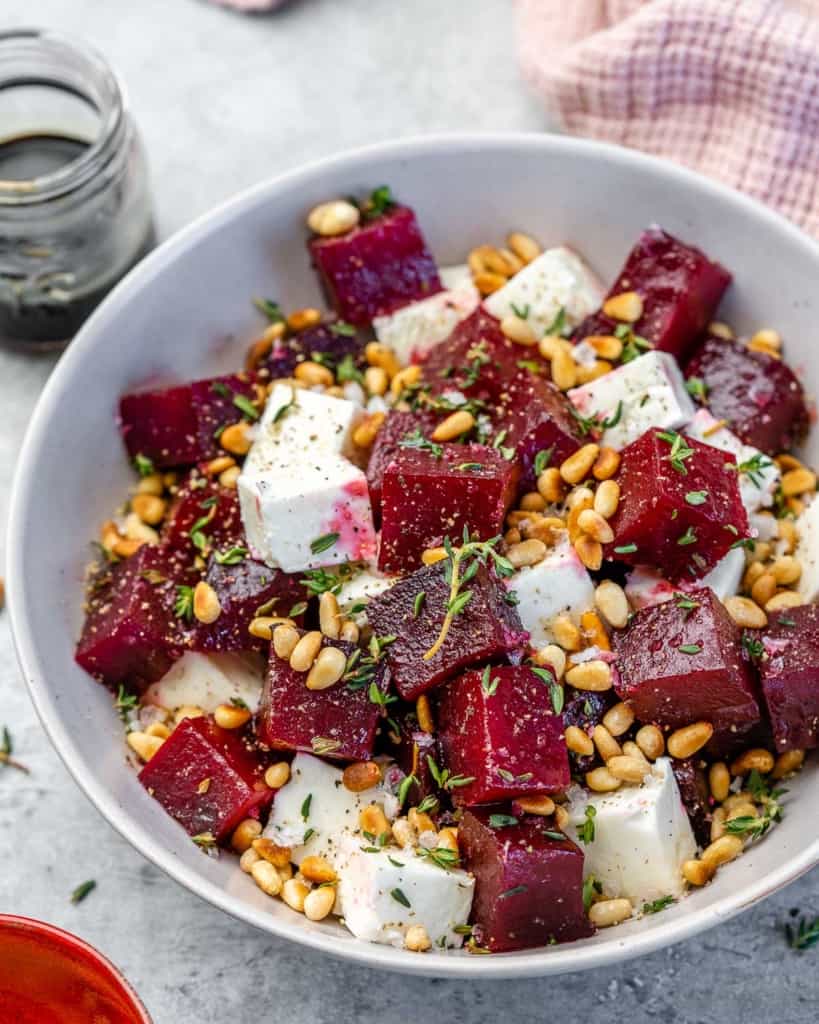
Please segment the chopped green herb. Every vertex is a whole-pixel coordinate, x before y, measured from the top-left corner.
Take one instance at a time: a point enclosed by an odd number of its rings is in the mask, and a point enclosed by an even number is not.
[[[233,397],[233,405],[248,419],[252,421],[258,420],[260,416],[258,409],[254,406],[250,399],[240,394]]]
[[[357,368],[354,358],[349,352],[339,362],[336,369],[336,377],[339,383],[354,381],[362,384],[364,378],[362,372]]]
[[[705,503],[708,499],[708,493],[705,489],[698,491],[691,491],[686,493],[685,500],[690,506],[699,506]]]
[[[504,891],[499,894],[497,898],[499,900],[505,899],[528,892],[528,887],[521,884]]]
[[[427,849],[419,846],[417,849],[419,855],[430,860],[439,867],[448,870],[453,867],[457,867],[459,863],[459,856],[455,851],[445,847],[436,847],[431,849]]]
[[[460,775],[453,776],[449,769],[443,769],[439,768],[434,760],[431,756],[427,755],[426,759],[429,769],[438,788],[444,790],[450,790],[467,785],[475,781],[474,777],[468,777]]]
[[[774,465],[772,460],[761,452],[757,452],[750,458],[735,465],[731,463],[725,464],[732,468],[736,468],[738,473],[746,475],[753,485],[758,488],[761,488],[764,481],[762,474]]]
[[[661,431],[656,434],[657,438],[664,441],[670,445],[670,452],[667,457],[676,471],[687,476],[688,470],[685,461],[695,454],[694,448],[689,447],[682,435],[673,431]]]
[[[242,698],[234,696],[230,698],[230,703],[232,706],[242,710],[250,710],[246,702]]]
[[[689,613],[700,607],[700,602],[680,592],[675,592],[674,596],[677,607]]]
[[[397,902],[407,908],[411,908],[411,904],[402,890],[398,888],[393,888],[390,892],[391,897]]]
[[[757,639],[746,633],[742,638],[742,645],[744,649],[752,659],[759,659],[765,654],[764,646],[761,640]]]
[[[387,858],[392,865],[399,868],[403,868],[405,866],[404,862],[400,862],[395,859],[391,856],[387,854]]]
[[[316,830],[312,828],[308,828],[305,832],[303,836],[302,843],[306,844],[311,837],[316,833]]]
[[[443,453],[443,446],[428,439],[424,436],[418,427],[414,431],[406,435],[398,444],[402,448],[421,450],[430,452],[436,460],[442,459]]]
[[[477,462],[464,462],[455,467],[457,471],[479,471],[483,469],[482,464]]]
[[[567,837],[562,833],[554,830],[544,829],[542,834],[547,838],[557,841],[562,841]]]
[[[4,765],[15,768],[25,774],[29,774],[29,769],[24,765],[12,757],[14,749],[13,744],[12,737],[8,727],[4,725],[2,731],[2,742],[0,742],[0,766]]]
[[[510,826],[517,825],[519,821],[517,817],[505,814],[491,814],[489,818],[489,824],[491,828],[498,829]]]
[[[311,746],[312,752],[318,756],[324,756],[336,751],[341,747],[341,741],[323,737],[317,736],[311,738]]]
[[[218,564],[230,566],[238,564],[246,558],[249,553],[245,547],[235,546],[223,552],[215,552],[214,555],[215,560]]]
[[[191,621],[193,617],[193,602],[194,588],[187,585],[177,585],[176,588],[177,595],[174,606],[175,615],[179,618],[187,621]]]
[[[273,323],[283,322],[285,319],[281,306],[276,301],[262,298],[255,298],[253,301],[254,306]]]
[[[403,806],[407,799],[410,790],[412,786],[418,784],[418,778],[413,774],[409,774],[402,779],[397,792],[397,798],[400,806]]]
[[[534,471],[537,477],[547,468],[553,454],[554,446],[538,451],[534,460]]]
[[[209,830],[198,834],[191,837],[194,844],[203,849],[208,850],[214,849],[216,846],[216,840],[214,836]]]
[[[494,696],[497,690],[500,681],[498,677],[491,679],[490,678],[491,671],[489,666],[486,666],[483,671],[481,679],[481,685],[483,693],[488,697]]]
[[[553,705],[553,709],[556,714],[560,714],[563,710],[565,694],[562,685],[560,684],[551,670],[537,666],[531,666],[531,670],[536,677],[549,686],[551,700]]]
[[[796,625],[795,620],[781,616],[777,619],[777,624],[782,626],[789,627],[795,627]]]
[[[233,394],[224,382],[219,380],[214,380],[210,386],[210,390],[221,397],[226,398],[230,398]]]
[[[690,377],[686,382],[686,388],[689,394],[700,402],[705,402],[707,389],[703,380],[698,377]]]
[[[520,359],[516,364],[518,368],[524,369],[534,374],[539,374],[542,366],[543,365],[534,360]]]
[[[302,803],[300,813],[303,821],[307,821],[309,817],[312,800],[312,793],[309,793]]]
[[[396,702],[398,698],[387,694],[381,691],[374,679],[370,684],[368,690],[368,698],[370,702],[382,708]]]
[[[676,903],[676,898],[669,894],[649,902],[643,903],[642,912],[645,915],[658,913]]]
[[[677,649],[681,653],[689,655],[696,655],[701,653],[702,648],[700,644],[694,643],[688,644],[679,645]]]
[[[689,526],[684,533],[677,540],[677,544],[680,546],[688,546],[697,543],[697,536],[694,527]]]
[[[636,543],[632,543],[613,548],[616,554],[628,554],[636,552],[638,548]]]
[[[594,875],[590,875],[583,881],[582,894],[584,908],[587,913],[594,900],[594,896],[602,894],[602,884],[596,879]]]
[[[645,352],[650,350],[654,347],[647,339],[635,333],[630,324],[618,324],[614,332],[615,336],[623,342],[623,350],[621,356],[621,363],[625,364],[630,362],[637,358]]]
[[[392,196],[390,186],[383,185],[373,190],[367,200],[363,203],[361,208],[365,219],[373,219],[384,214],[397,203]]]
[[[134,464],[137,471],[141,477],[145,477],[154,473],[154,464],[150,458],[139,453],[134,456]]]
[[[794,950],[801,952],[812,948],[819,944],[819,917],[812,920],[801,916],[795,924],[789,923],[785,925],[785,932],[789,946]]]
[[[518,317],[525,320],[529,316],[530,310],[530,304],[520,307],[513,303],[509,303],[513,313]]]
[[[353,325],[342,320],[338,320],[329,325],[329,329],[332,334],[336,336],[354,337],[356,333],[356,329]]]
[[[426,593],[422,590],[417,593],[414,599],[413,606],[413,618],[418,618],[426,598]]]
[[[279,407],[274,414],[272,418],[272,424],[278,424],[296,405],[296,392],[294,388],[291,392],[291,396],[290,400]]]
[[[781,788],[771,789],[769,784],[755,768],[749,775],[746,781],[746,786],[756,802],[762,805],[762,813],[757,817],[745,816],[732,819],[724,823],[725,831],[730,834],[747,836],[752,839],[756,839],[764,835],[773,824],[781,820],[784,811],[778,799],[785,794],[786,790]]]
[[[595,827],[596,807],[590,803],[585,807],[585,815],[583,823],[578,831],[578,837],[583,844],[587,845],[594,841],[595,837]]]
[[[294,618],[304,614],[307,610],[308,604],[305,600],[294,604],[290,609],[288,613],[288,618]]]
[[[545,336],[563,336],[567,326],[566,312],[565,307],[560,307],[552,322],[548,326],[545,331]]]
[[[343,563],[337,567],[335,572],[322,568],[305,571],[303,578],[299,580],[313,596],[319,596],[323,593],[330,592],[337,596],[345,582],[352,578],[358,570],[356,563]]]
[[[132,694],[127,693],[123,684],[119,684],[118,691],[115,699],[114,706],[122,720],[125,721],[130,713],[134,712],[139,707],[139,700],[137,696]]]
[[[89,880],[76,887],[70,897],[70,902],[75,905],[80,903],[96,888],[97,884],[95,880]]]
[[[430,794],[424,798],[418,806],[417,809],[419,813],[432,812],[436,811],[439,805],[439,802],[436,796]]]
[[[325,552],[334,546],[340,537],[340,533],[332,532],[321,536],[313,540],[310,544],[311,553],[315,555]]]

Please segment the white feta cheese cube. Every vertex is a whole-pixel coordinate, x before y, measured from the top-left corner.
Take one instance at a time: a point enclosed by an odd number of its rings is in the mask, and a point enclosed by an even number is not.
[[[748,513],[753,513],[764,507],[771,507],[781,478],[780,470],[773,460],[756,448],[745,444],[705,409],[699,409],[684,431],[688,436],[734,455],[738,466],[743,467],[739,474],[739,487],[742,501]]]
[[[337,599],[340,610],[343,614],[350,616],[360,625],[366,624],[366,610],[359,606],[367,604],[371,599],[391,588],[397,580],[398,576],[389,576],[380,572],[373,566],[366,566],[357,571],[348,579],[344,582],[337,595]]]
[[[603,293],[598,281],[577,254],[565,247],[556,247],[543,252],[516,274],[503,286],[484,300],[484,308],[498,319],[528,308],[527,320],[537,337],[542,337],[563,309],[567,326],[574,327],[602,305]]]
[[[434,946],[459,947],[463,938],[454,929],[467,923],[470,912],[475,882],[474,877],[459,869],[447,870],[409,849],[394,848],[372,852],[372,844],[366,840],[342,833],[335,846],[332,861],[338,875],[336,910],[349,930],[359,939],[402,948],[408,928],[419,925],[424,927]]]
[[[300,461],[316,462],[321,454],[328,453],[349,457],[355,453],[351,435],[365,413],[356,402],[304,389],[297,389],[285,383],[275,383],[267,402],[261,419],[256,428],[256,435],[245,463],[261,470],[288,472]]]
[[[812,603],[819,599],[819,501],[815,497],[799,516],[796,521],[798,541],[794,554],[797,561],[801,564],[802,570],[798,585],[799,594],[808,603]]]
[[[295,572],[351,561],[369,561],[376,555],[376,538],[366,478],[361,470],[342,457],[329,452],[320,452],[313,461],[307,461],[303,452],[297,452],[290,462],[283,455],[278,466],[261,465],[257,462],[246,463],[238,480],[238,489],[242,519],[248,544],[253,556],[286,572]]]
[[[587,418],[597,417],[601,422],[608,421],[612,424],[604,429],[601,443],[619,450],[636,440],[650,428],[676,430],[688,422],[694,415],[694,407],[675,359],[669,353],[651,351],[582,386],[569,391],[569,398],[580,415]]]
[[[553,642],[552,622],[559,615],[568,614],[575,623],[579,623],[580,615],[594,607],[594,583],[568,540],[564,540],[546,555],[540,563],[519,570],[505,581],[506,588],[517,597],[517,610],[524,628],[530,632],[530,644],[536,649]]]
[[[730,551],[700,580],[673,585],[666,580],[655,570],[648,566],[638,566],[628,574],[625,586],[626,594],[632,607],[636,610],[670,600],[675,593],[706,587],[712,589],[720,601],[724,601],[729,597],[738,593],[745,568],[745,557],[742,549],[735,549]]]
[[[459,266],[441,270],[440,275],[446,289],[426,299],[406,305],[389,315],[377,317],[372,321],[377,340],[392,350],[401,364],[406,365],[424,360],[436,346],[450,335],[459,322],[471,314],[480,303],[480,295],[474,284],[468,266]]]
[[[221,704],[229,704],[233,701],[242,701],[253,712],[258,710],[264,678],[264,666],[260,657],[252,655],[225,653],[205,654],[188,651],[179,658],[162,678],[146,689],[144,701],[172,711],[183,706],[197,706],[210,714]]]
[[[290,780],[277,792],[264,834],[279,845],[292,847],[292,860],[298,864],[308,855],[332,856],[341,835],[358,831],[359,811],[371,802],[381,802],[389,819],[397,815],[397,800],[380,785],[362,793],[354,793],[344,787],[341,770],[309,754],[299,752],[292,762]],[[303,841],[310,829],[308,840]]]
[[[643,904],[668,895],[676,898],[684,894],[685,886],[681,870],[683,862],[696,856],[696,842],[668,758],[658,758],[641,785],[627,785],[610,794],[589,794],[578,787],[569,805],[570,821],[566,831],[577,842],[588,804],[595,808],[593,841],[581,845],[584,852],[584,874],[593,876],[602,883],[604,894],[610,898],[626,897],[639,912]]]

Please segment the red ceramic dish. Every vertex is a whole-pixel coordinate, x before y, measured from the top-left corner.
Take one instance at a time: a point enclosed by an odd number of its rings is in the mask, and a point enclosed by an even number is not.
[[[151,1024],[151,1019],[135,993],[113,965],[91,946],[70,933],[45,923],[22,917],[0,914],[0,1020],[6,1024],[112,1024]]]

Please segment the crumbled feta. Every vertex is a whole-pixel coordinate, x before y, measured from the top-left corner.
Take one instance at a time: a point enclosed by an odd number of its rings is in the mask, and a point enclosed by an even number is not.
[[[648,566],[638,566],[628,574],[625,586],[626,594],[632,607],[636,610],[670,600],[676,593],[688,591],[704,587],[710,587],[721,602],[738,593],[745,568],[745,557],[742,549],[735,549],[728,552],[714,567],[711,571],[699,580],[672,585],[654,569]]]
[[[667,352],[650,351],[583,386],[570,390],[569,397],[579,415],[612,424],[603,430],[601,443],[619,449],[636,440],[650,428],[675,430],[687,423],[694,416],[694,407],[685,387],[685,383],[675,359]]]
[[[381,802],[388,819],[397,815],[397,800],[381,785],[361,793],[354,793],[344,787],[341,770],[309,754],[298,752],[291,765],[290,781],[277,792],[264,834],[279,845],[292,847],[292,860],[298,864],[308,855],[332,856],[340,836],[357,831],[359,812],[363,807],[373,802]]]
[[[471,314],[479,304],[480,296],[473,282],[468,266],[460,266],[441,269],[440,274],[445,290],[420,301],[410,303],[391,314],[377,317],[372,321],[377,340],[392,350],[401,364],[406,365],[424,360],[436,345],[448,338],[459,322]]]
[[[256,430],[256,437],[245,462],[260,468],[269,468],[275,471],[288,468],[300,458],[314,460],[319,451],[349,457],[355,453],[351,435],[364,414],[357,402],[275,382]]]
[[[578,830],[585,820],[587,805],[595,807],[594,840],[582,845],[585,858],[584,873],[595,877],[602,885],[605,896],[612,898],[626,897],[639,912],[644,902],[650,902],[667,895],[678,897],[684,893],[685,886],[681,872],[683,862],[696,856],[696,842],[678,789],[669,758],[659,758],[640,786],[625,785],[613,793],[603,794],[576,792],[569,805],[568,834],[578,842]]]
[[[484,308],[499,320],[520,310],[528,309],[526,319],[538,338],[542,337],[554,322],[562,309],[567,327],[575,327],[588,315],[600,307],[602,300],[602,291],[598,281],[577,254],[565,247],[556,247],[543,252],[517,273],[503,286],[484,300]]]
[[[812,603],[819,598],[819,502],[815,497],[799,516],[796,521],[798,541],[794,556],[801,566],[802,570],[798,585],[799,594],[808,603]]]
[[[336,910],[349,930],[358,938],[402,948],[408,928],[423,925],[434,946],[459,947],[463,939],[454,929],[467,923],[470,912],[475,882],[474,877],[459,869],[447,870],[409,849],[390,848],[377,850],[367,840],[347,834],[341,834],[333,853],[332,862],[338,875]]]
[[[688,436],[734,455],[738,466],[744,467],[739,474],[739,485],[742,502],[749,513],[753,513],[764,507],[771,507],[781,476],[780,470],[773,460],[756,448],[745,444],[705,409],[699,409],[684,431]]]
[[[552,622],[558,615],[567,614],[578,624],[581,614],[594,607],[594,583],[568,540],[564,540],[547,554],[541,562],[519,570],[505,581],[507,589],[515,594],[518,602],[516,607],[523,626],[530,634],[530,644],[537,649],[553,641]]]
[[[219,653],[205,654],[188,651],[179,658],[163,677],[146,690],[144,701],[172,711],[183,706],[195,706],[210,714],[220,705],[241,700],[253,713],[258,710],[264,678],[264,667],[260,658],[250,654]]]

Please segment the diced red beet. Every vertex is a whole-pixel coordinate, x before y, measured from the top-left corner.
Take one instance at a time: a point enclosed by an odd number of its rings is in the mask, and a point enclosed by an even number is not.
[[[262,696],[257,729],[260,740],[269,746],[278,749],[308,752],[332,759],[357,761],[367,759],[372,755],[380,713],[379,705],[370,700],[369,689],[371,680],[382,694],[389,688],[389,673],[383,658],[372,666],[371,679],[363,683],[343,679],[324,690],[309,690],[306,686],[307,673],[293,670],[287,661],[280,659],[271,648],[269,665]],[[339,648],[349,657],[356,648],[351,644],[325,638],[324,645]],[[368,655],[363,654],[357,664],[357,671],[366,667]]]
[[[291,377],[298,363],[307,360],[317,361],[335,368],[345,360],[352,363],[352,368],[359,368],[364,364],[363,353],[365,340],[351,325],[339,322],[320,324],[275,342],[272,351],[260,364],[268,370],[271,378]]]
[[[413,775],[417,782],[412,785],[407,795],[406,805],[411,806],[418,803],[426,796],[438,792],[427,758],[431,758],[436,765],[440,763],[440,754],[436,735],[424,731],[420,728],[414,707],[410,706],[403,713],[392,711],[390,718],[398,724],[398,743],[391,742],[387,751],[406,775]]]
[[[651,429],[622,450],[618,478],[622,498],[611,522],[615,540],[605,548],[607,556],[633,565],[649,563],[663,567],[664,575],[672,581],[697,579],[707,573],[738,541],[749,536],[747,516],[739,491],[734,455],[681,435]]]
[[[719,264],[711,261],[698,249],[680,241],[658,227],[652,227],[644,232],[630,253],[622,270],[608,293],[608,297],[635,290],[643,301],[643,316],[633,326],[636,333],[650,341],[656,349],[672,353],[679,360],[684,360],[714,315],[724,292],[731,280],[731,275]],[[613,335],[617,322],[597,312],[582,323],[573,336],[578,341],[593,334]]]
[[[699,720],[709,721],[714,727],[716,744],[748,731],[759,722],[760,713],[755,694],[753,674],[743,655],[740,631],[710,587],[687,591],[684,599],[665,602],[638,611],[624,630],[614,633],[617,654],[615,688],[621,699],[629,702],[640,722],[657,724],[668,729],[675,729]]]
[[[121,683],[140,692],[163,675],[190,644],[189,634],[183,622],[174,615],[174,606],[177,596],[176,585],[193,582],[181,567],[180,561],[158,547],[143,545],[133,556],[103,572],[91,586],[82,634],[76,650],[76,661],[93,676],[112,687]]]
[[[457,325],[448,339],[435,346],[423,366],[423,381],[433,396],[451,390],[460,391],[471,399],[487,402],[492,407],[501,402],[508,387],[520,374],[521,347],[508,339],[500,329],[500,322],[479,306],[472,314]]]
[[[217,437],[219,429],[242,420],[243,412],[234,402],[236,396],[254,397],[253,380],[244,374],[212,378],[170,388],[125,394],[120,401],[119,413],[121,432],[130,457],[141,455],[148,458],[158,467],[186,465],[222,454]]]
[[[367,480],[373,512],[380,523],[380,513],[383,476],[387,466],[400,450],[400,442],[418,433],[428,439],[440,416],[428,411],[402,412],[393,410],[387,416],[377,435],[371,451],[367,468]]]
[[[763,695],[772,727],[777,750],[781,752],[796,749],[810,749],[819,746],[819,606],[803,605],[770,615],[768,627],[754,635],[763,643],[765,656],[757,662]]]
[[[192,836],[210,834],[217,842],[226,838],[240,822],[272,799],[273,793],[264,783],[263,776],[266,765],[262,758],[247,747],[246,741],[234,732],[221,729],[207,717],[183,719],[139,774],[140,782],[174,819]]]
[[[739,342],[710,337],[706,339],[686,367],[686,378],[701,381],[705,391],[704,403],[715,418],[727,421],[729,428],[746,443],[772,455],[789,449],[803,438],[808,428],[809,417],[802,385],[786,363],[765,353],[750,350]]]
[[[488,540],[502,533],[505,516],[515,497],[519,475],[517,466],[503,457],[497,450],[478,444],[453,444],[443,444],[435,450],[401,447],[384,472],[382,490],[382,527],[378,566],[382,572],[406,572],[418,567],[424,550],[441,544],[445,536],[458,540],[466,527],[473,538]]]
[[[247,650],[253,648],[268,649],[268,641],[256,639],[248,631],[249,624],[259,613],[261,607],[269,614],[293,617],[300,621],[299,615],[291,616],[292,609],[306,598],[306,591],[298,576],[287,574],[244,555],[231,564],[231,549],[220,554],[229,560],[220,564],[216,553],[210,557],[203,579],[215,590],[221,609],[218,618],[211,624],[196,623],[193,640],[193,649],[218,652]]]
[[[562,718],[552,710],[549,686],[527,666],[516,666],[488,667],[486,671],[473,670],[450,681],[441,691],[438,704],[440,740],[444,765],[455,776],[469,777],[475,781],[452,789],[453,802],[462,806],[499,802],[524,795],[555,791],[564,788],[571,781]]]
[[[219,486],[216,482],[203,476],[194,470],[180,485],[161,532],[161,543],[169,550],[189,558],[202,551],[217,550],[245,544],[237,491]]]
[[[711,843],[711,827],[712,815],[710,809],[710,791],[702,764],[694,758],[680,759],[671,760],[672,769],[680,792],[681,798],[697,840],[704,848]]]
[[[388,646],[386,655],[396,689],[405,700],[413,700],[467,667],[523,654],[529,635],[522,627],[516,609],[505,600],[506,588],[483,565],[469,582],[471,597],[460,613],[453,618],[444,642],[435,655],[426,661],[424,655],[438,639],[449,600],[450,586],[445,579],[443,562],[418,570],[371,600],[367,607],[367,619],[378,636],[396,636],[395,641]]]
[[[387,314],[411,302],[429,297],[442,289],[435,261],[429,252],[413,211],[405,206],[395,205],[381,215],[340,236],[313,238],[309,244],[312,259],[320,274],[331,303],[341,319],[356,325],[368,324],[377,316]]]
[[[590,936],[594,931],[584,911],[582,894],[584,857],[579,847],[566,837],[556,838],[560,832],[549,818],[526,816],[516,824],[493,828],[491,822],[492,808],[476,808],[465,811],[458,833],[460,848],[466,867],[476,878],[471,918],[477,943],[495,952],[511,951],[570,941]]]

